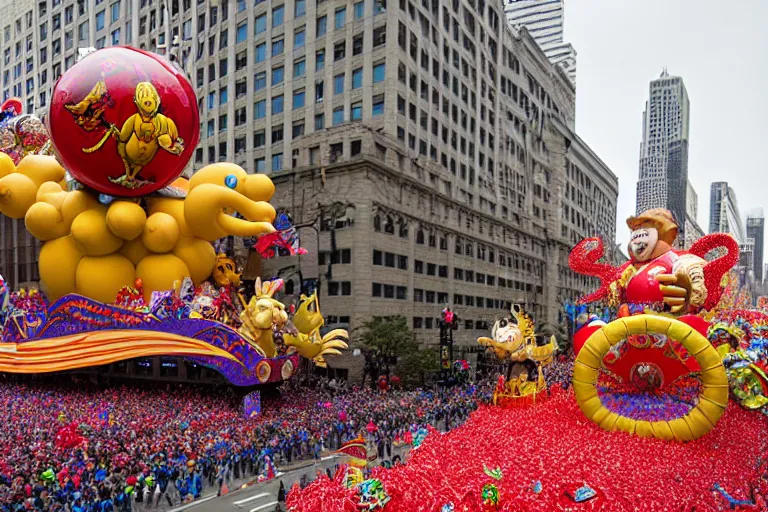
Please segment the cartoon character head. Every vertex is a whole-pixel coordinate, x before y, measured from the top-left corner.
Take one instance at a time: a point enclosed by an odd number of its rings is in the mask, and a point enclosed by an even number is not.
[[[522,318],[521,314],[522,310],[520,306],[516,304],[511,307],[511,316],[496,321],[491,332],[491,336],[500,349],[509,352],[514,352],[521,348],[524,339],[523,328],[520,324]]]
[[[160,106],[160,97],[154,86],[149,82],[140,82],[136,87],[135,91],[134,102],[137,108],[142,115],[146,117],[152,117],[156,115]]]
[[[230,285],[239,286],[241,282],[240,277],[241,274],[236,272],[237,267],[233,259],[224,254],[218,254],[215,266],[212,275],[214,280],[218,286],[228,286]]]
[[[317,291],[315,291],[312,295],[308,297],[304,295],[301,296],[301,302],[297,310],[292,319],[293,324],[299,332],[307,334],[321,328],[324,324],[324,320],[320,312]]]
[[[630,241],[628,245],[629,254],[634,262],[647,262],[669,251],[678,234],[678,225],[670,211],[662,208],[648,210],[627,220],[627,224],[631,231]]]

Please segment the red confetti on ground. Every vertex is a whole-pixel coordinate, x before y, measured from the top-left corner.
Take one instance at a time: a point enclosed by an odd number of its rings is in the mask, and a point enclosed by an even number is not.
[[[514,511],[580,511],[593,510],[616,511],[708,511],[729,509],[728,501],[712,487],[717,483],[735,499],[751,501],[753,488],[759,483],[758,457],[768,449],[768,417],[731,404],[714,430],[699,440],[683,444],[604,431],[584,418],[571,393],[557,392],[549,399],[531,407],[511,409],[482,407],[462,426],[444,435],[433,430],[404,466],[374,469],[371,477],[380,478],[391,499],[383,511],[414,512],[439,512],[444,504],[452,501],[456,512],[479,512],[483,510]],[[340,474],[333,481],[322,475],[302,491],[295,486],[288,496],[287,504],[293,512],[356,510],[355,491],[343,488]],[[564,496],[565,492],[586,483],[598,492],[598,498],[578,505]],[[498,509],[483,508],[481,494],[482,485],[495,482],[501,492]],[[497,483],[484,473],[483,466],[502,469],[503,477]],[[531,490],[534,481],[541,481],[542,489],[538,495]],[[766,510],[764,501],[752,510]]]

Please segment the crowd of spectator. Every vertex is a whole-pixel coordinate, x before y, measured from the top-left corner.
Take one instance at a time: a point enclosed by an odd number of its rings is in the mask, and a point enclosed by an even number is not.
[[[339,381],[324,381],[308,386],[289,383],[278,395],[262,399],[262,412],[257,418],[244,418],[241,396],[231,389],[184,385],[150,386],[130,385],[100,386],[59,376],[56,381],[0,382],[0,511],[122,512],[170,507],[200,497],[205,489],[219,490],[231,480],[257,477],[274,463],[286,467],[299,460],[317,458],[362,435],[384,455],[423,425],[455,426],[464,420],[480,401],[488,401],[492,387],[487,385],[413,391],[357,389]]]

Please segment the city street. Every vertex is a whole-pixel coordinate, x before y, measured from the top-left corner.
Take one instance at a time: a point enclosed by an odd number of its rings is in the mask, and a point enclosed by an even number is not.
[[[324,472],[329,468],[333,471],[336,465],[344,463],[346,456],[330,455],[322,458],[318,463],[309,461],[293,466],[289,469],[284,471],[278,470],[275,478],[267,482],[261,483],[255,483],[245,488],[230,487],[230,492],[223,496],[217,497],[214,489],[195,502],[173,509],[168,512],[180,512],[184,511],[201,512],[233,511],[254,512],[271,512],[276,509],[280,482],[283,482],[287,493],[295,482],[301,482],[303,477],[307,483],[315,479],[318,471]],[[392,457],[399,455],[403,461],[411,447],[392,447]],[[245,485],[248,481],[238,481],[239,486]],[[377,459],[376,464],[383,462]]]

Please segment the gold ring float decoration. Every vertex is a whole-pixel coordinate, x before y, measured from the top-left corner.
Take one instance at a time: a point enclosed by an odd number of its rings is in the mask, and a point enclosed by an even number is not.
[[[728,403],[729,390],[726,372],[719,354],[706,338],[693,328],[685,323],[675,319],[656,315],[643,314],[615,320],[591,335],[578,355],[574,366],[573,383],[577,403],[585,416],[605,430],[633,433],[643,437],[655,437],[667,440],[689,441],[704,436],[716,425]],[[679,342],[696,360],[701,368],[701,387],[698,403],[684,416],[668,421],[653,421],[637,420],[612,412],[603,405],[597,391],[596,384],[603,358],[612,346],[630,335],[661,334]]]

